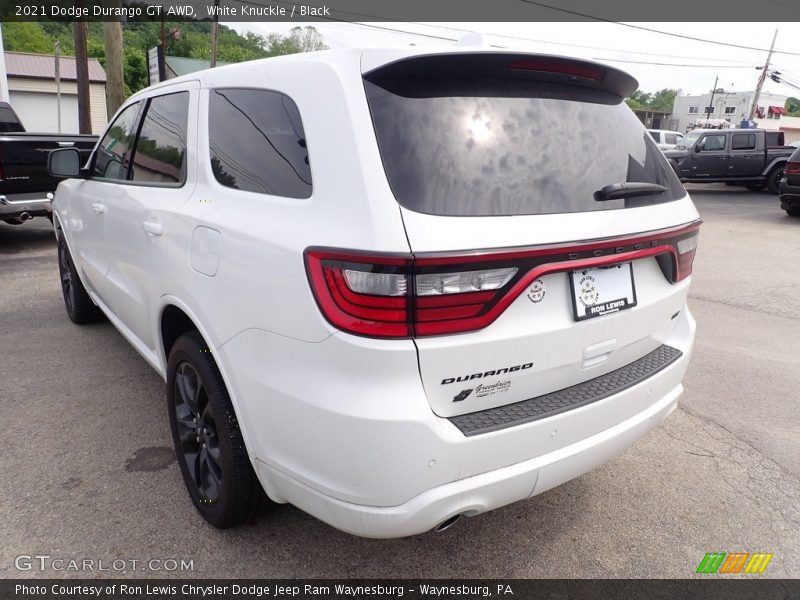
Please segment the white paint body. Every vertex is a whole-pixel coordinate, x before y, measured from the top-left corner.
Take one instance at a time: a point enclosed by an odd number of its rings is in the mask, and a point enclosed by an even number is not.
[[[635,308],[577,324],[571,316],[566,272],[546,276],[546,301],[535,305],[521,294],[492,325],[471,333],[398,340],[370,339],[338,331],[323,318],[310,289],[303,261],[304,249],[315,246],[398,253],[471,250],[569,242],[640,233],[690,223],[699,217],[689,197],[653,207],[585,213],[503,217],[438,217],[400,209],[387,183],[363,88],[362,72],[397,57],[431,52],[409,49],[398,51],[347,50],[258,61],[206,71],[150,88],[130,100],[181,89],[190,91],[187,183],[181,188],[165,189],[73,179],[60,184],[53,207],[86,288],[114,325],[163,377],[168,363],[161,342],[160,319],[166,306],[175,305],[191,318],[210,347],[230,393],[254,468],[271,499],[289,502],[337,528],[362,536],[391,537],[423,533],[456,514],[472,515],[541,493],[602,463],[658,424],[676,407],[696,327],[686,305],[689,279],[670,285],[651,257],[633,263],[639,301]],[[261,87],[285,93],[297,102],[312,159],[313,193],[306,201],[226,189],[216,181],[210,167],[208,132],[209,87]],[[655,376],[619,394],[578,409],[499,431],[466,438],[446,417],[525,399],[582,382],[623,366],[666,343],[682,351],[684,356]],[[508,393],[453,404],[451,395],[437,388],[441,377],[533,361],[534,367],[515,377]],[[586,349],[603,347],[602,360],[587,361]],[[157,223],[162,233],[147,231],[142,223]]]

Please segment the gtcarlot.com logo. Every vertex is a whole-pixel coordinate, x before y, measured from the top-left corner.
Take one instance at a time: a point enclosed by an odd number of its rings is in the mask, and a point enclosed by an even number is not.
[[[724,574],[749,573],[763,573],[774,555],[771,553],[757,553],[737,552],[733,553],[717,552],[712,553],[706,553],[697,568],[695,573],[711,574],[715,573]]]
[[[14,564],[19,571],[47,571],[92,572],[96,571],[111,572],[160,571],[194,571],[193,559],[156,558],[143,560],[117,558],[113,559],[93,558],[76,558],[54,557],[48,554],[35,554],[33,555],[19,555],[15,557]]]

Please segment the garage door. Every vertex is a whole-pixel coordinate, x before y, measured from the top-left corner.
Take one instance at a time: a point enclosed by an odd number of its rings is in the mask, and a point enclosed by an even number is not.
[[[53,133],[58,132],[58,123],[57,100],[55,94],[34,92],[16,91],[10,90],[10,102],[28,132],[48,132]],[[61,132],[66,133],[79,133],[77,95],[71,94],[61,94]]]

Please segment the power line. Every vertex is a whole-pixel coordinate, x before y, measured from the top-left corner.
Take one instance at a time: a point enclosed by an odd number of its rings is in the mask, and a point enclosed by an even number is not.
[[[553,6],[533,0],[518,0],[521,2],[537,6],[555,11],[596,21],[608,23],[653,33],[694,41],[748,50],[763,52],[768,52],[768,49],[723,42],[691,36],[669,32],[632,24],[610,20],[595,16]],[[800,56],[800,53],[786,51],[774,50],[773,53],[797,56]]]
[[[718,69],[721,68],[744,69],[742,68],[751,69],[755,67],[752,65],[709,65],[687,64],[652,62],[618,59],[599,57],[593,57],[592,60],[600,60],[604,61],[628,63],[648,65],[680,67],[714,68]]]
[[[543,40],[493,32],[483,32],[487,35],[522,41],[538,43],[581,48],[586,49],[617,52],[623,52],[627,54],[635,54],[665,58],[674,58],[704,60],[720,62],[737,63],[742,61],[704,57],[655,53],[615,48],[601,47],[546,40]],[[470,30],[463,29],[440,25],[430,25],[423,23],[414,23],[426,27],[434,27],[442,29],[466,33],[470,33]]]

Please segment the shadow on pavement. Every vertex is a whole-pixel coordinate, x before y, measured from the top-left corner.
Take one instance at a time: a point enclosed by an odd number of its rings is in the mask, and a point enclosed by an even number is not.
[[[0,256],[25,252],[34,252],[44,250],[55,249],[55,239],[52,227],[48,219],[39,217],[31,220],[21,225],[10,225],[0,221]]]

